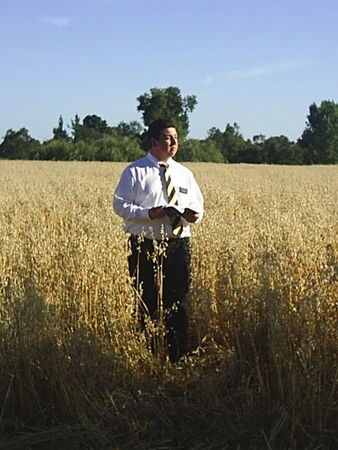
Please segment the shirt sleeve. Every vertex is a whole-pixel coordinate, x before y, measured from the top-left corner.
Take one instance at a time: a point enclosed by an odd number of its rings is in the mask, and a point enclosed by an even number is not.
[[[116,214],[126,220],[130,219],[143,220],[151,220],[148,214],[149,209],[136,204],[135,201],[135,193],[136,187],[135,178],[130,168],[126,168],[122,174],[119,182],[114,193],[113,200],[113,208]]]
[[[203,196],[193,174],[191,172],[190,181],[190,189],[191,195],[189,199],[189,204],[188,208],[196,212],[200,215],[199,219],[195,222],[197,223],[201,221],[204,213],[204,201]]]

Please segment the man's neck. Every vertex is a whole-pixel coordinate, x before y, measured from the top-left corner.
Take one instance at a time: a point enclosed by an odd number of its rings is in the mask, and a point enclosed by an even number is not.
[[[154,151],[150,150],[151,155],[155,158],[160,162],[168,163],[167,162],[167,161],[172,158],[170,157],[163,159],[164,158],[160,159],[159,156],[152,152]]]

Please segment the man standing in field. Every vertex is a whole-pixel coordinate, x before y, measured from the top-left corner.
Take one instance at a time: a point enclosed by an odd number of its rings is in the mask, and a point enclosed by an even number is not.
[[[133,277],[134,283],[142,298],[139,310],[143,328],[146,315],[155,320],[163,307],[166,332],[166,339],[169,358],[173,363],[186,353],[188,332],[187,299],[190,282],[190,224],[201,220],[203,213],[203,196],[191,171],[173,159],[178,150],[178,137],[175,125],[170,120],[158,119],[150,124],[148,134],[151,146],[150,152],[143,158],[131,164],[124,170],[114,195],[113,205],[116,213],[124,219],[125,232],[130,233],[130,243],[131,253],[128,259],[130,276]]]

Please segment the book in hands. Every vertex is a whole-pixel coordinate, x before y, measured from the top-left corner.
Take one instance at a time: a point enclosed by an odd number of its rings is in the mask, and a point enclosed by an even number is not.
[[[182,216],[184,213],[189,212],[194,214],[198,213],[197,212],[189,208],[184,208],[186,209],[181,208],[177,205],[171,205],[166,207],[166,212],[169,217],[180,216]]]
[[[189,208],[185,208],[184,213],[185,213],[188,212],[186,213],[198,214],[198,212]]]
[[[169,217],[182,216],[184,212],[184,209],[180,208],[176,205],[171,205],[166,207],[166,213]]]

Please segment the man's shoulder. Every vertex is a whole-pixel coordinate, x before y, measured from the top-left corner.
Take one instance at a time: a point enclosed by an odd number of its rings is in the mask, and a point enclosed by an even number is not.
[[[192,171],[182,164],[174,160],[172,160],[172,166],[173,170],[174,170],[184,175],[186,175],[193,176],[193,175]]]
[[[130,170],[139,168],[143,168],[152,166],[152,164],[146,154],[145,156],[131,163],[127,166],[125,170]]]

